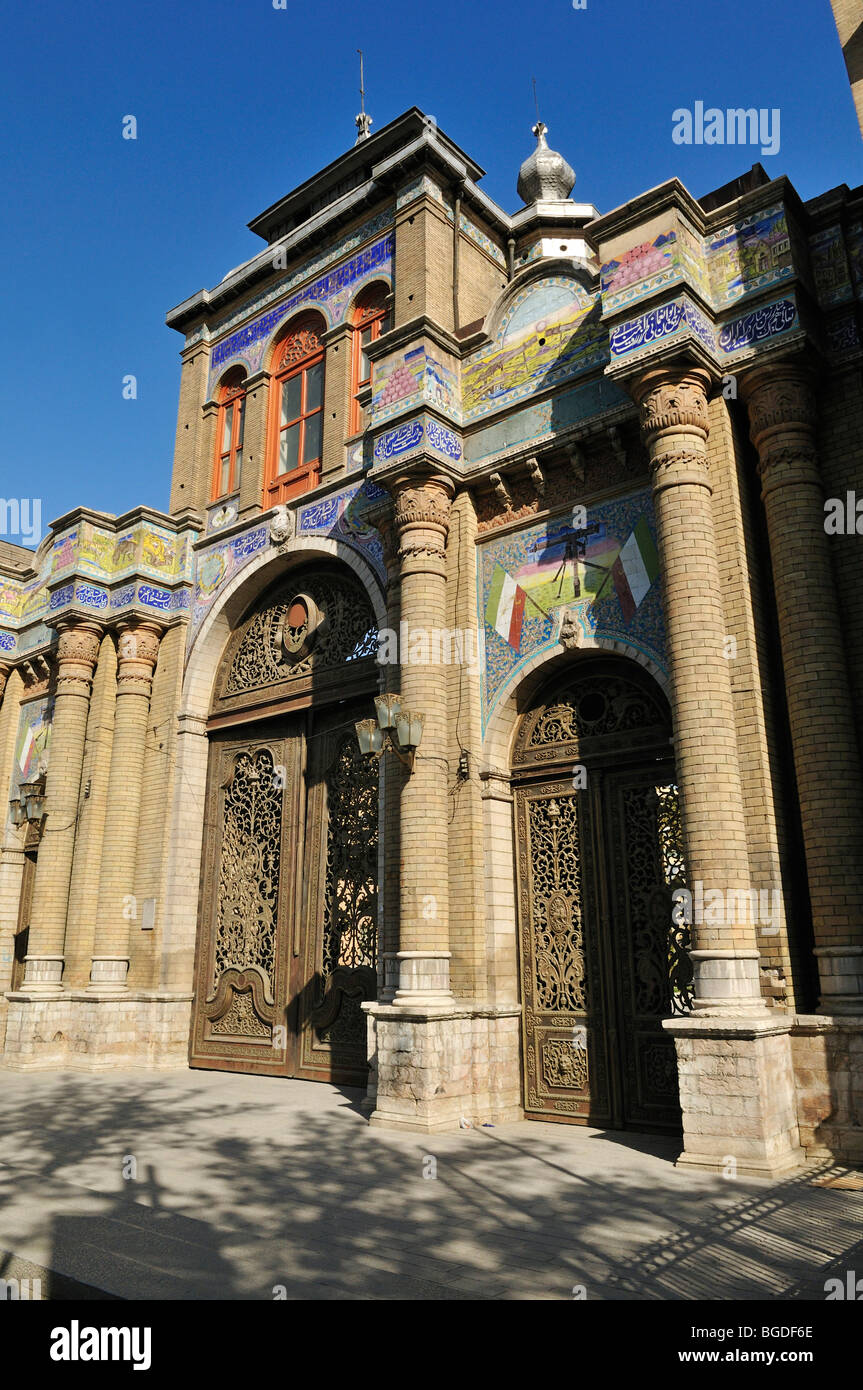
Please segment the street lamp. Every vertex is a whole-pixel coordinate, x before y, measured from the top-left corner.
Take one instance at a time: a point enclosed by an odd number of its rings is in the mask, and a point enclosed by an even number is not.
[[[421,741],[425,717],[424,713],[402,710],[401,697],[393,692],[375,695],[376,719],[369,718],[357,722],[355,727],[360,750],[363,755],[380,759],[385,751],[392,751],[412,772],[416,751]]]
[[[45,795],[45,776],[43,772],[30,782],[21,783],[18,789],[18,796],[10,800],[10,813],[13,825],[20,826],[25,822],[34,823],[41,821],[44,815]]]

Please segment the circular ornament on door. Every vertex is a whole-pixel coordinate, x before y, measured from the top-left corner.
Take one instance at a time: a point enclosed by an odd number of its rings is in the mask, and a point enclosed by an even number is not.
[[[309,594],[298,593],[290,601],[286,612],[281,621],[278,633],[278,640],[284,659],[292,665],[306,658],[312,650],[319,635],[324,628],[325,617]]]

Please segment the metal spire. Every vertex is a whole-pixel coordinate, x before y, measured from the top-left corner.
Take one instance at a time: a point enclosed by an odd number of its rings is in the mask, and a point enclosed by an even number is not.
[[[365,111],[364,96],[363,50],[357,49],[360,59],[360,80],[361,112],[356,116],[355,121],[358,132],[355,144],[369,138],[372,119]]]
[[[547,128],[540,118],[537,94],[536,79],[534,76],[532,80],[534,101],[536,114],[536,123],[531,132],[536,136],[540,143],[543,137],[547,132]]]

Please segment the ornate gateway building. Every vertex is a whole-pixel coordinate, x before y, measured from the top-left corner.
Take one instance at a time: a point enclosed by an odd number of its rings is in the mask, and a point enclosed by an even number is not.
[[[537,127],[512,217],[480,190],[481,168],[414,108],[309,180],[251,222],[262,251],[167,315],[184,340],[176,454],[168,513],[141,507],[119,518],[83,507],[57,520],[35,554],[7,544],[0,550],[0,768],[8,792],[0,866],[0,1033],[7,1067],[205,1067],[367,1087],[370,1123],[425,1131],[519,1117],[683,1134],[683,1164],[771,1175],[823,1154],[863,1158],[863,783],[855,708],[863,696],[863,579],[861,552],[863,190],[836,189],[803,204],[788,181],[753,171],[700,201],[673,179],[606,215],[570,198],[575,176]]]

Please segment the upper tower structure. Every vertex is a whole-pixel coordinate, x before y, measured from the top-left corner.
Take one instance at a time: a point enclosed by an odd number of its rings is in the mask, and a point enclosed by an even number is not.
[[[541,120],[531,128],[537,140],[537,147],[521,166],[517,186],[518,195],[525,204],[541,201],[559,201],[568,200],[576,181],[575,172],[562,155],[550,149],[546,140],[547,128]]]

